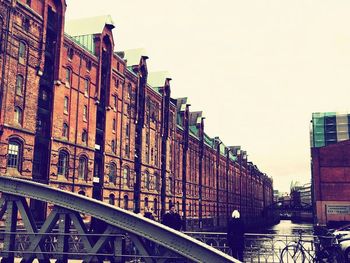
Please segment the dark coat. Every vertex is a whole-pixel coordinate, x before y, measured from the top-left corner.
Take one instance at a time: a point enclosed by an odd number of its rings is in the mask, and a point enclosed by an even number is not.
[[[150,212],[145,212],[144,215],[144,217],[148,218],[152,220],[156,220],[155,219],[152,213]]]
[[[181,228],[182,223],[180,215],[177,213],[172,213],[168,212],[164,214],[162,222],[165,225],[179,231]]]
[[[228,225],[227,234],[227,238],[228,244],[231,249],[244,249],[244,234],[245,230],[244,228],[244,224],[241,218],[231,218]]]

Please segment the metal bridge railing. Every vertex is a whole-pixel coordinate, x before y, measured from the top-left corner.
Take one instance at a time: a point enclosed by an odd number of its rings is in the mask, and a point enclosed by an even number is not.
[[[245,241],[244,262],[258,262],[265,263],[276,262],[280,262],[280,255],[283,248],[288,245],[293,243],[299,239],[298,235],[265,234],[264,234],[248,233],[245,236]],[[231,254],[231,251],[227,244],[226,233],[212,232],[187,232],[185,233],[205,243],[226,253]],[[302,238],[303,245],[308,251],[310,255],[314,255],[315,251],[314,240],[315,237],[311,235],[303,235],[303,240]],[[305,255],[310,257],[305,258],[305,262],[313,262],[309,255]]]

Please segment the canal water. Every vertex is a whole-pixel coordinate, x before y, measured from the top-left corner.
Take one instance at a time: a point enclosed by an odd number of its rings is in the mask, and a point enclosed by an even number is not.
[[[310,223],[294,223],[289,220],[281,220],[279,224],[257,231],[254,233],[247,233],[246,240],[245,258],[245,262],[280,262],[280,258],[281,252],[286,245],[298,240],[299,234],[300,229],[303,234],[303,240],[312,239],[311,235],[313,235],[313,225]],[[305,248],[309,250],[313,253],[312,243],[305,243]],[[308,262],[307,258],[305,262]],[[259,234],[255,233],[259,232]]]
[[[303,231],[303,234],[308,235],[312,235],[313,233],[313,224],[309,223],[294,223],[290,220],[281,220],[279,224],[273,226],[263,230],[262,233],[272,234],[285,235],[298,235],[298,231],[301,230]]]

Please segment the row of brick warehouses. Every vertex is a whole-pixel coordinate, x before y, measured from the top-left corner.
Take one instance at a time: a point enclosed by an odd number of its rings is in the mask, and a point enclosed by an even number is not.
[[[190,112],[186,98],[174,99],[170,97],[170,80],[164,72],[148,73],[146,58],[141,50],[114,52],[115,45],[112,33],[113,23],[109,16],[86,19],[65,24],[65,0],[2,0],[0,7],[0,104],[0,174],[27,178],[69,191],[80,193],[137,212],[143,212],[145,206],[153,207],[158,218],[171,204],[175,204],[190,228],[223,225],[233,209],[240,209],[244,218],[258,218],[265,207],[272,202],[272,181],[242,154],[238,147],[225,147],[218,137],[212,139],[204,133],[202,112]],[[32,201],[31,206],[37,218],[43,216],[43,203]]]

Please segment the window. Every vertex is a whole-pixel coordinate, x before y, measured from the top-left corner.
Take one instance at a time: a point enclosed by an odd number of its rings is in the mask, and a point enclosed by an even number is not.
[[[22,148],[20,143],[16,140],[10,139],[8,148],[7,161],[7,167],[10,168],[14,168],[18,170],[19,172],[21,169],[21,154]]]
[[[14,110],[14,120],[16,124],[22,125],[22,111],[20,107],[16,106]]]
[[[117,96],[113,96],[113,106],[116,110],[117,108]]]
[[[117,119],[113,118],[112,125],[112,130],[115,131],[116,131],[116,120]]]
[[[146,208],[147,207],[148,209],[149,201],[147,197],[145,197],[144,202],[144,207]]]
[[[150,175],[148,171],[146,171],[145,176],[145,188],[148,190],[150,190]]]
[[[125,154],[128,158],[130,154],[130,148],[128,144],[126,144],[125,147]]]
[[[87,165],[88,161],[87,163],[87,158],[85,157],[80,157],[79,161],[78,172],[78,178],[82,180],[87,180],[87,175],[88,169]]]
[[[160,189],[160,176],[157,174],[155,174],[155,188],[159,193]]]
[[[112,140],[111,143],[111,149],[113,153],[116,153],[116,145],[115,140]]]
[[[126,186],[132,186],[130,178],[130,171],[129,167],[124,167],[123,172],[123,185]]]
[[[31,6],[31,0],[26,0],[26,4],[29,6]]]
[[[116,183],[116,165],[113,163],[111,163],[109,169],[109,183],[117,184]]]
[[[82,133],[82,143],[85,145],[87,145],[88,137],[87,131],[84,129]]]
[[[68,178],[69,170],[69,156],[67,152],[62,150],[59,152],[58,169],[58,175],[62,175]]]
[[[26,52],[26,45],[25,43],[21,41],[20,43],[19,41],[19,49],[18,53],[19,61],[20,63],[24,63]]]
[[[115,195],[114,194],[110,194],[109,197],[109,204],[114,205],[115,205]]]
[[[28,18],[24,18],[22,21],[22,26],[24,29],[24,30],[28,32],[30,29],[30,20]]]
[[[90,71],[92,67],[92,63],[89,59],[87,62],[86,60],[86,65],[87,71]]]
[[[23,76],[19,75],[17,75],[16,80],[16,88],[15,88],[17,96],[18,95],[22,95],[23,93]]]
[[[64,113],[68,113],[68,109],[69,105],[68,106],[69,102],[69,98],[66,96],[64,99]]]
[[[126,130],[125,128],[126,132],[126,138],[129,138],[130,134],[130,127],[128,122],[126,125]]]
[[[64,123],[63,126],[62,132],[62,136],[67,139],[68,139],[69,129],[69,127],[67,123]]]
[[[70,86],[71,82],[71,70],[68,68],[66,68],[66,86]]]
[[[73,48],[68,48],[67,52],[68,56],[69,59],[72,60],[74,55],[74,51]]]
[[[123,208],[126,210],[128,210],[128,197],[126,194],[123,199]]]
[[[87,96],[89,95],[89,91],[90,81],[87,79],[85,79],[84,84],[84,95]]]
[[[88,110],[87,105],[84,105],[83,112],[83,120],[86,121],[87,121],[87,112]]]
[[[132,87],[130,83],[128,85],[128,98],[131,98],[132,92]]]

